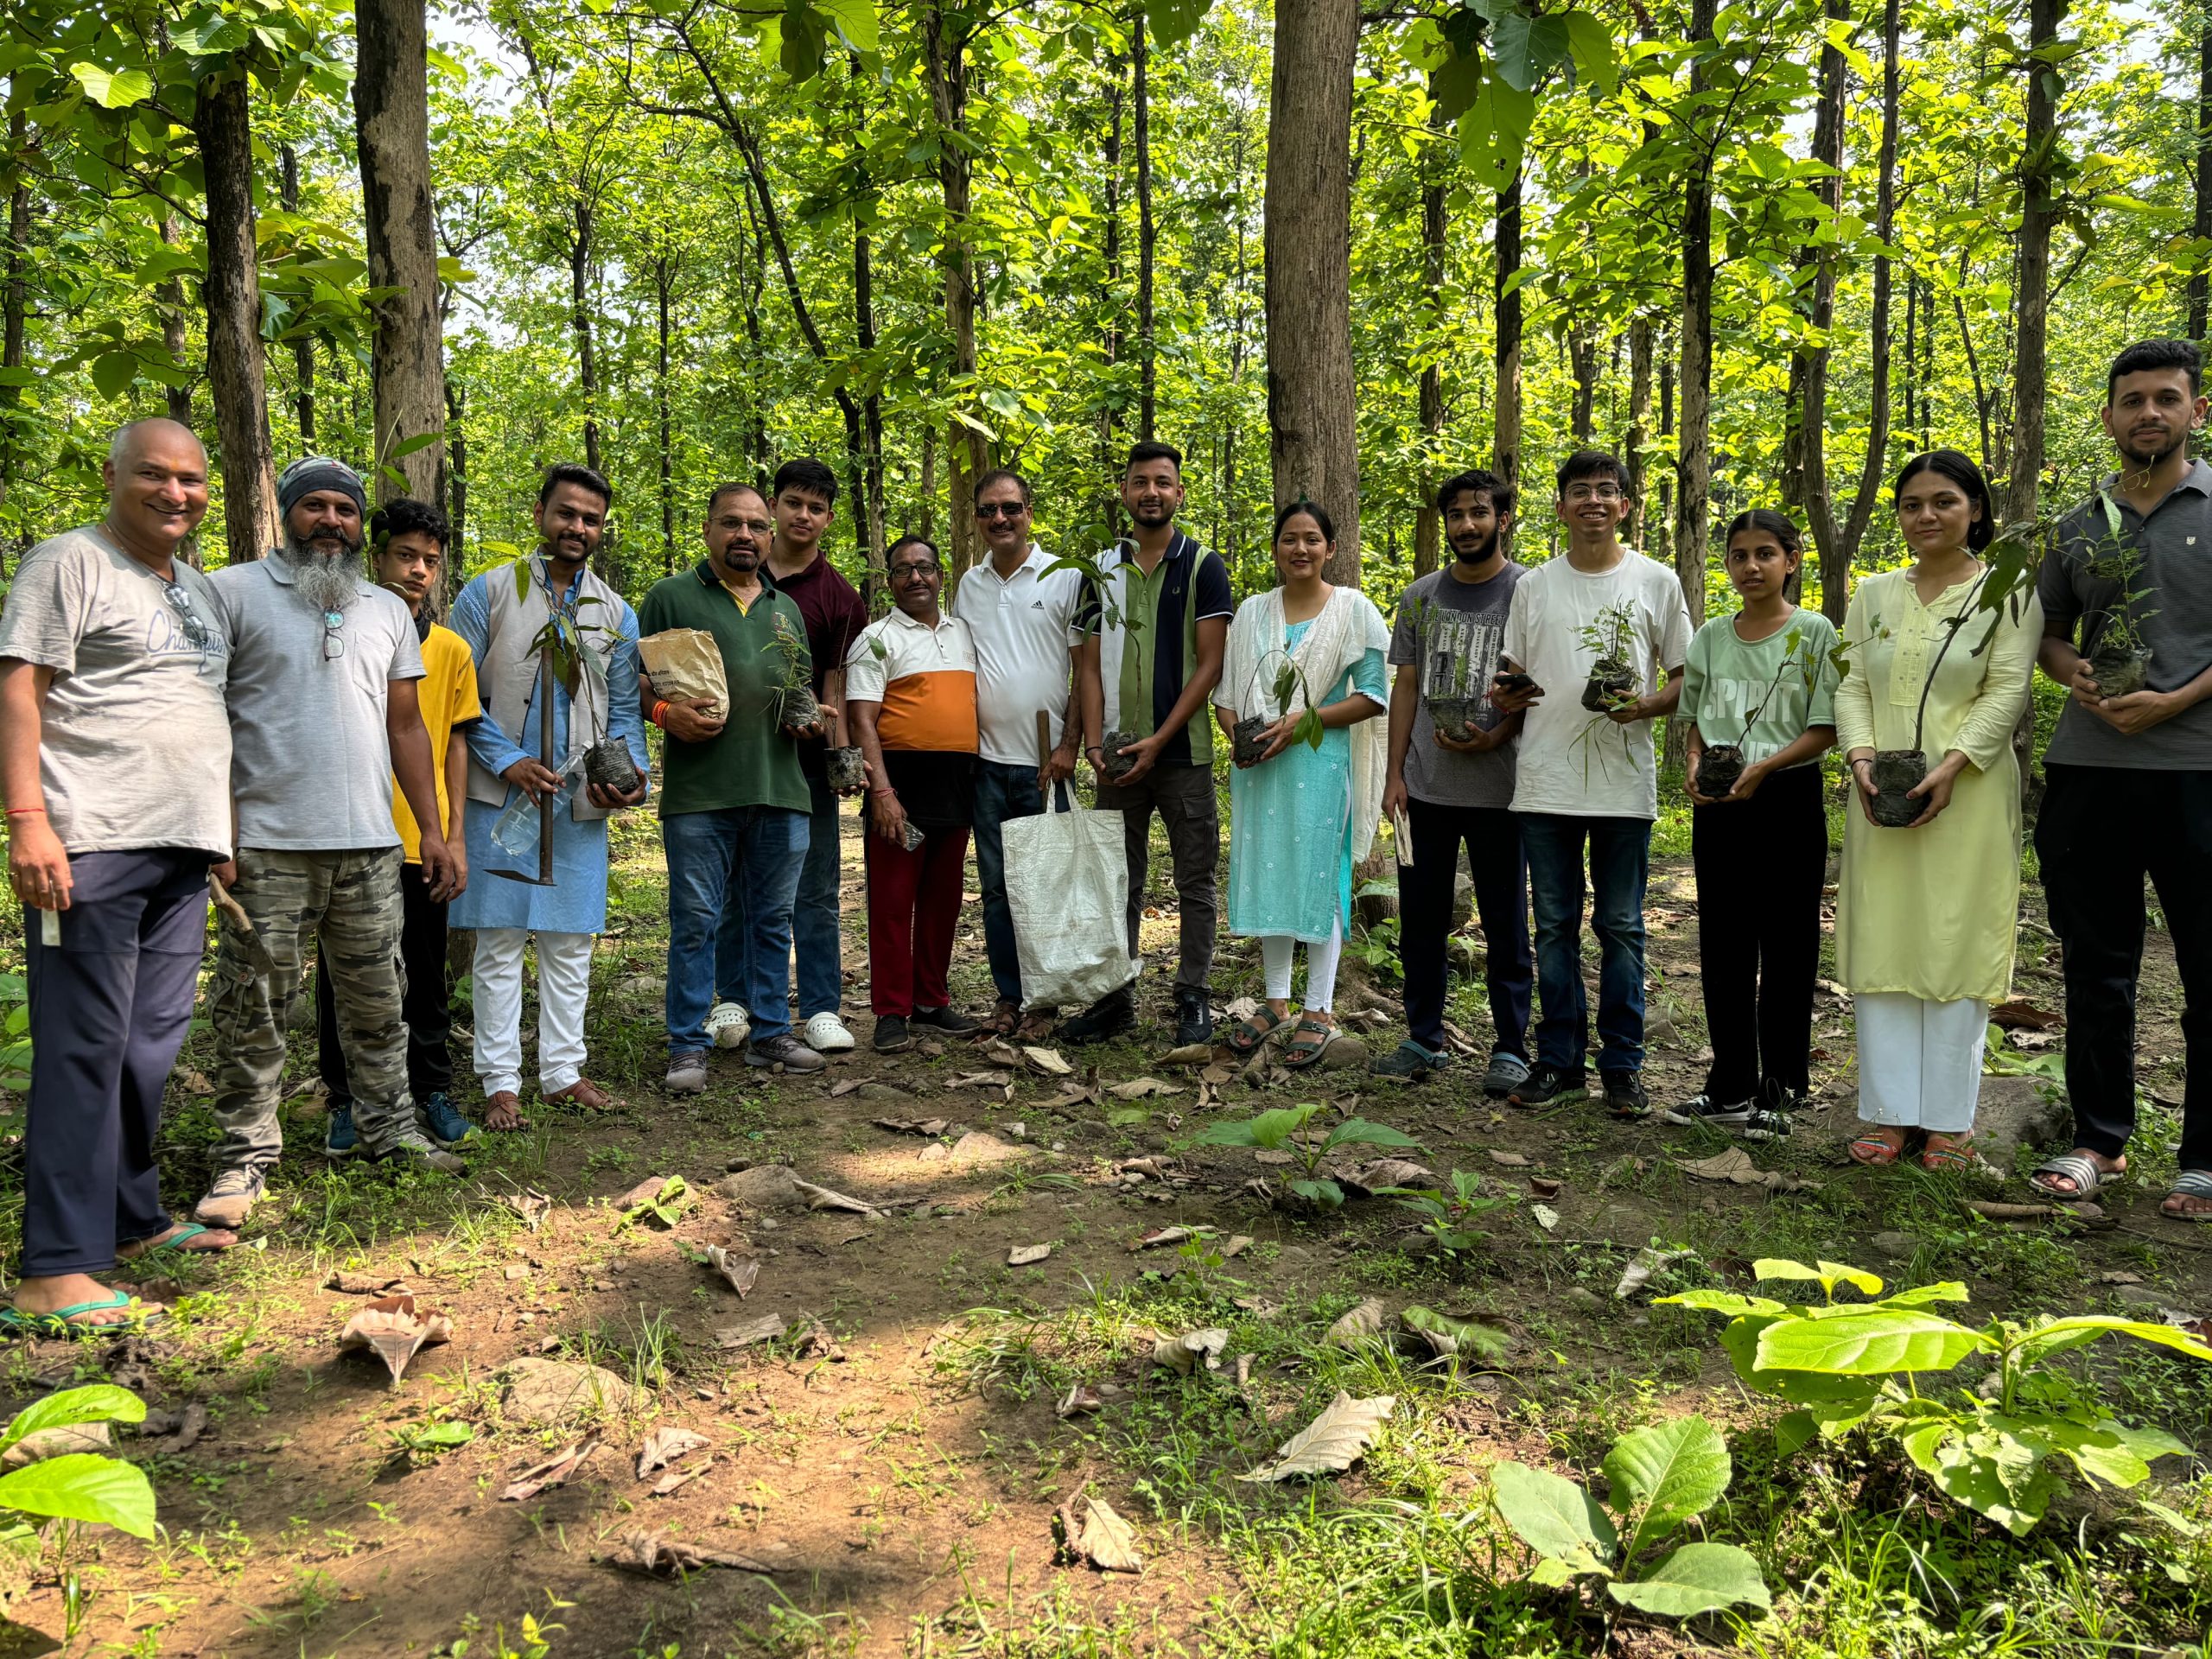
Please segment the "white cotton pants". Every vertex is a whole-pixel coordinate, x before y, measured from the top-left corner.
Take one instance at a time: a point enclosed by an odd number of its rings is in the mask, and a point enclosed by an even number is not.
[[[1980,1090],[1989,1004],[1972,999],[1938,1003],[1901,993],[1863,993],[1855,999],[1860,1119],[1878,1126],[1916,1128],[1947,1135],[1964,1135],[1973,1128]]]
[[[519,1093],[523,1058],[521,1025],[525,944],[532,935],[521,929],[477,929],[473,971],[474,1061],[486,1098],[502,1091]],[[541,1091],[556,1094],[579,1080],[585,1056],[584,1027],[594,941],[592,934],[538,932],[539,1014],[537,1038]]]
[[[1343,930],[1339,921],[1328,941],[1307,944],[1307,988],[1301,1007],[1313,1012],[1332,1011],[1334,987],[1342,950]],[[1295,938],[1288,934],[1260,937],[1267,998],[1287,1001],[1292,990]]]

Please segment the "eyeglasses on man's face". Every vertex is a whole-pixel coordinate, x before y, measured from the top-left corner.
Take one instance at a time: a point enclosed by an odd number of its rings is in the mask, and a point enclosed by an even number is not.
[[[1582,504],[1589,502],[1618,503],[1622,498],[1622,493],[1618,486],[1611,483],[1580,484],[1568,486],[1563,493],[1563,499],[1570,504]]]
[[[891,566],[888,572],[893,581],[918,580],[924,579],[938,571],[938,567],[934,562],[907,562]]]
[[[988,521],[998,518],[1015,519],[1027,515],[1030,510],[1027,504],[1020,502],[987,502],[977,505],[975,516],[980,520]]]

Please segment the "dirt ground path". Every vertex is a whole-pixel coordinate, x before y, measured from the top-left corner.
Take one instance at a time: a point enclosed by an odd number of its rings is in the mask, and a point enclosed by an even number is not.
[[[1789,1142],[1751,1149],[1793,1192],[1697,1179],[1681,1166],[1728,1149],[1715,1135],[1609,1121],[1588,1104],[1524,1116],[1471,1096],[1479,1058],[1421,1087],[1382,1084],[1357,1068],[1274,1084],[1166,1065],[1158,977],[1147,976],[1145,1041],[1055,1052],[1077,1070],[1065,1078],[960,1044],[880,1060],[867,1051],[865,944],[849,941],[847,1007],[864,1046],[817,1077],[765,1077],[718,1054],[703,1098],[662,1095],[660,857],[649,823],[618,831],[617,924],[597,957],[590,1071],[621,1103],[602,1116],[535,1109],[460,1182],[327,1166],[311,1090],[287,1103],[291,1151],[243,1249],[145,1287],[177,1307],[167,1327],[104,1352],[33,1343],[8,1357],[10,1408],[73,1376],[124,1380],[182,1427],[127,1447],[156,1478],[164,1540],[80,1539],[66,1573],[17,1576],[10,1617],[78,1652],[213,1656],[1255,1651],[1269,1644],[1270,1594],[1236,1522],[1376,1495],[1365,1468],[1306,1489],[1238,1482],[1312,1413],[1315,1333],[1365,1297],[1490,1320],[1508,1343],[1430,1421],[1447,1488],[1511,1445],[1544,1446],[1546,1413],[1630,1389],[1693,1395],[1727,1378],[1710,1329],[1614,1287],[1644,1246],[1683,1249],[1669,1283],[1744,1280],[1752,1255],[1828,1256],[1908,1280],[1962,1277],[1986,1311],[2212,1306],[2212,1239],[2158,1221],[2156,1149],[2097,1231],[2008,1227],[1967,1214],[1954,1182],[1850,1167],[1851,1026],[1840,998],[1823,992],[1816,1031],[1820,1104]],[[1250,1151],[1185,1147],[1202,1123],[1308,1099],[1403,1130],[1429,1170],[1478,1172],[1497,1198],[1481,1248],[1443,1257],[1386,1198],[1313,1217],[1284,1211],[1248,1185],[1283,1173]],[[1694,899],[1686,861],[1655,868],[1650,913],[1654,1099],[1693,1094],[1702,1073]],[[452,1324],[399,1382],[335,1339],[377,1285],[403,1286]],[[1147,1571],[1109,1577],[1057,1558],[1054,1512],[1085,1490],[1137,1524]],[[213,1141],[198,1035],[180,1072],[169,1141],[173,1199],[195,1192]],[[2146,1090],[2177,1100],[2177,995],[2161,936],[2143,1001]],[[1224,1371],[1185,1380],[1152,1363],[1153,1337],[1195,1322],[1231,1331]],[[534,1411],[502,1375],[516,1359],[603,1367],[597,1390]],[[1357,971],[1343,1000],[1375,1053],[1402,1035],[1394,990]],[[638,1536],[738,1558],[674,1580],[614,1564]],[[2030,887],[2018,995],[2039,1010],[2060,1007]],[[809,1208],[766,1173],[731,1196],[729,1172],[779,1164],[857,1205]],[[988,1007],[974,906],[961,933],[956,986],[973,1011]],[[513,1502],[501,1495],[539,1464],[598,1442],[565,1478]],[[640,1445],[668,1429],[697,1437],[670,1465],[639,1478]],[[1256,953],[1224,948],[1222,999],[1256,990]],[[759,1268],[742,1300],[702,1255],[710,1244]],[[673,1226],[623,1206],[677,1177]],[[846,923],[859,939],[858,848],[848,823]],[[1454,1020],[1478,1034],[1476,992],[1459,988]],[[294,1040],[293,1077],[312,1077],[311,1036]],[[1173,916],[1147,919],[1147,948],[1173,942]],[[1213,1232],[1147,1247],[1146,1236],[1179,1226]],[[1111,1089],[1148,1076],[1166,1087],[1128,1100]],[[1055,1415],[1077,1383],[1099,1409]],[[765,1320],[782,1333],[727,1346]],[[1999,1090],[2032,1104],[2032,1076]]]

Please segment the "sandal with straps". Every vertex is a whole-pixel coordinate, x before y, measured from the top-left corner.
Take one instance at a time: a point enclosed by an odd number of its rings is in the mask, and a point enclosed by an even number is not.
[[[2159,1214],[2164,1218],[2188,1223],[2212,1223],[2212,1209],[2193,1211],[2168,1209],[2166,1205],[2177,1198],[2212,1201],[2212,1171],[2188,1170],[2178,1173],[2174,1179],[2165,1199],[2162,1201]]]
[[[1287,1021],[1287,1015],[1278,1015],[1263,1005],[1251,1015],[1239,1022],[1224,1039],[1226,1046],[1238,1058],[1250,1058]]]
[[[1870,1167],[1888,1167],[1896,1164],[1904,1154],[1909,1134],[1900,1128],[1895,1141],[1890,1140],[1885,1129],[1877,1128],[1863,1132],[1848,1143],[1847,1152],[1853,1161]]]
[[[1306,1069],[1316,1064],[1338,1031],[1334,1022],[1313,1014],[1301,1015],[1287,1046],[1283,1064],[1289,1070]]]
[[[1923,1170],[1933,1174],[1948,1169],[1971,1174],[1980,1166],[1980,1160],[1970,1136],[1945,1136],[1939,1145],[1932,1135],[1918,1156]]]
[[[2105,1169],[2086,1154],[2071,1152],[2050,1158],[2039,1164],[2028,1177],[2028,1185],[2040,1195],[2062,1203],[2092,1200],[2102,1187],[2122,1178],[2124,1168]],[[2074,1182],[2073,1191],[2063,1191],[2050,1183],[2045,1177],[2056,1177]]]

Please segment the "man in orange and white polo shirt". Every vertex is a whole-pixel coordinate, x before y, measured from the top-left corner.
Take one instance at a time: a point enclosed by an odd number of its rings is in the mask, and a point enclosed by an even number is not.
[[[895,610],[862,631],[846,660],[846,708],[869,771],[865,848],[874,1050],[891,1053],[912,1046],[915,1024],[963,1036],[981,1028],[950,1006],[948,976],[974,808],[978,734],[976,652],[968,625],[938,607],[944,573],[938,550],[925,537],[900,537],[886,557]]]

